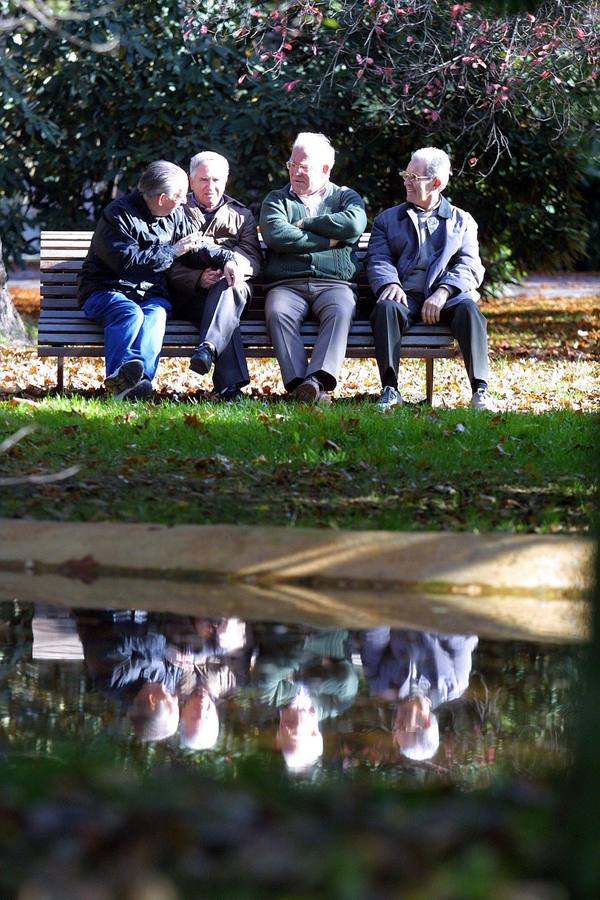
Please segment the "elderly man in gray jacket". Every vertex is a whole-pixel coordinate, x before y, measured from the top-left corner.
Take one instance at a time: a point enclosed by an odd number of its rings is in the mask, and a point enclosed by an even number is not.
[[[484,271],[479,255],[476,221],[468,213],[449,203],[442,195],[450,176],[450,159],[444,151],[433,148],[422,148],[413,153],[407,170],[402,172],[408,201],[388,209],[375,218],[367,253],[367,274],[376,302],[371,318],[374,333],[375,351],[383,387],[377,406],[384,412],[403,402],[398,387],[398,370],[402,337],[409,326],[418,322],[448,324],[461,349],[472,391],[471,407],[480,410],[495,410],[495,404],[488,392],[488,366],[487,323],[477,304]]]

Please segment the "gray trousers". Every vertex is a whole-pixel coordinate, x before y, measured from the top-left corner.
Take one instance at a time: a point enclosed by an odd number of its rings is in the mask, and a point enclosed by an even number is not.
[[[353,286],[347,283],[321,279],[299,279],[276,284],[268,292],[265,303],[265,314],[268,332],[281,370],[282,379],[287,390],[291,391],[310,375],[316,377],[328,392],[335,388],[346,350],[348,334],[356,307],[356,295]],[[311,313],[320,325],[309,363],[299,327]]]
[[[375,304],[371,317],[374,336],[375,353],[383,386],[397,386],[397,380],[402,336],[411,324],[422,323],[421,310],[424,300],[424,295],[408,294],[408,307],[393,301],[384,301]],[[447,324],[460,347],[471,386],[480,381],[488,383],[488,360],[487,323],[476,302],[469,300],[462,300],[443,307],[440,312],[440,324]]]
[[[207,341],[214,345],[217,354],[213,376],[214,390],[221,391],[228,387],[247,385],[250,380],[243,343],[239,327],[240,317],[251,294],[251,288],[246,282],[229,288],[225,278],[221,278],[210,289],[198,293],[198,298],[192,302],[182,303],[174,302],[174,315],[188,319],[198,324],[200,333],[200,343]]]

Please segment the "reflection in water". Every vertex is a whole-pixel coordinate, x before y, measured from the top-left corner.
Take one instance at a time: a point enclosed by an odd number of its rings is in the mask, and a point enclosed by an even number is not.
[[[568,754],[568,693],[577,677],[579,649],[481,641],[474,635],[457,635],[388,628],[323,630],[288,624],[245,622],[238,618],[198,618],[132,611],[45,608],[27,609],[4,604],[0,642],[4,688],[0,697],[3,738],[15,748],[45,755],[64,741],[109,745],[111,756],[127,764],[185,762],[230,772],[246,757],[282,758],[290,771],[319,771],[321,777],[376,769],[388,777],[429,777],[473,784],[486,780],[495,766],[519,772],[564,764]]]
[[[365,677],[370,693],[397,702],[392,730],[394,743],[405,757],[414,760],[425,760],[433,757],[439,748],[439,727],[437,717],[433,711],[442,704],[460,698],[467,688],[472,665],[472,653],[479,639],[475,636],[449,635],[380,627],[363,631],[360,635],[361,657]]]
[[[310,630],[278,625],[266,625],[260,631],[257,661],[253,674],[258,701],[276,707],[279,713],[277,744],[289,769],[306,770],[316,763],[323,753],[323,739],[319,724],[322,720],[338,716],[352,704],[358,689],[358,676],[350,660],[350,638],[348,630],[322,631]]]

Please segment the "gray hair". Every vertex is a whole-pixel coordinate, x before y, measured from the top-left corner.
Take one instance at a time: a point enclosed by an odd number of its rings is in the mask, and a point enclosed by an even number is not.
[[[449,156],[445,151],[431,147],[417,149],[411,156],[411,162],[425,163],[425,170],[424,174],[430,177],[438,177],[444,186],[448,182],[451,170],[451,164]]]
[[[157,197],[164,193],[168,197],[172,197],[184,183],[187,190],[188,179],[186,172],[180,167],[173,163],[163,160],[158,160],[150,164],[143,173],[138,182],[138,188],[143,195],[149,197]]]
[[[332,169],[335,161],[335,151],[330,141],[324,134],[320,133],[302,132],[297,135],[292,148],[300,146],[312,149],[322,158],[324,164],[326,164]]]
[[[190,178],[192,178],[197,168],[201,165],[207,163],[217,163],[225,168],[226,178],[229,174],[229,164],[227,159],[222,155],[212,151],[201,151],[193,156],[190,161]]]

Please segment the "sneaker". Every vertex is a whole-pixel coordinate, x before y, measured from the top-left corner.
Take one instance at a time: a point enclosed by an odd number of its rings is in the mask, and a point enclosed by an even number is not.
[[[480,410],[484,410],[492,412],[496,412],[498,408],[496,403],[485,388],[481,388],[473,393],[470,405],[472,409]]]
[[[144,368],[143,363],[139,360],[132,360],[122,364],[119,368],[105,379],[104,386],[117,399],[122,399],[126,393],[140,383],[144,373]]]
[[[200,375],[208,374],[212,367],[216,358],[216,354],[214,349],[209,343],[201,343],[195,351],[190,360],[190,366],[191,370]]]
[[[402,398],[400,392],[392,386],[386,386],[377,400],[376,405],[377,409],[382,412],[388,412],[393,408],[402,404]]]
[[[138,384],[120,394],[120,399],[124,399],[132,401],[140,401],[145,402],[150,401],[153,397],[153,388],[152,383],[148,378],[143,378]]]
[[[305,403],[314,403],[319,400],[320,396],[324,392],[321,385],[315,377],[307,377],[292,393],[292,395],[295,400]]]

